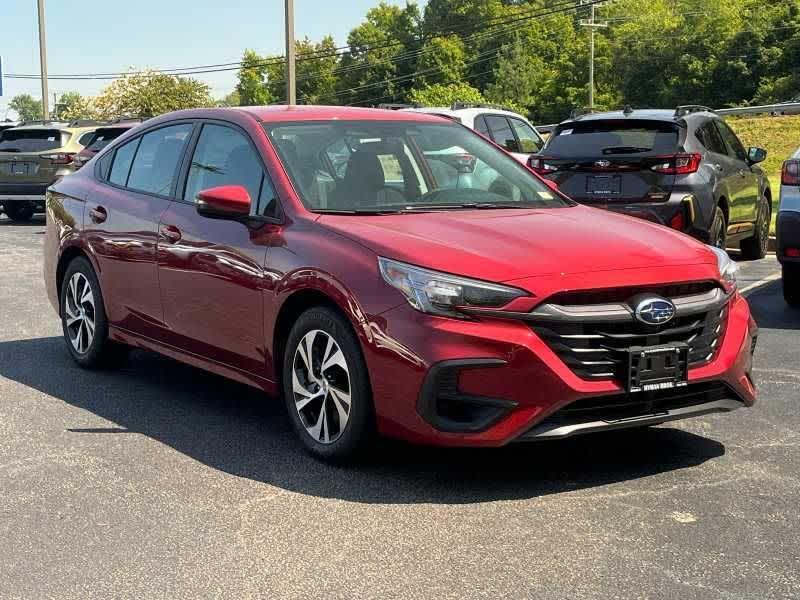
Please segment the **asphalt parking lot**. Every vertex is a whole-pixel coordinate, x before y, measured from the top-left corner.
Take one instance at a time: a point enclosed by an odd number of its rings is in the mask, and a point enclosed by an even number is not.
[[[755,408],[649,429],[488,451],[440,450],[385,443],[367,463],[356,468],[334,468],[312,460],[300,451],[279,404],[248,388],[145,352],[136,352],[119,372],[88,373],[74,366],[62,344],[59,323],[44,295],[41,260],[43,221],[22,227],[0,219],[0,598],[468,598],[800,598],[800,312],[783,304],[775,256],[742,265],[742,282],[761,329],[755,365],[761,400]]]

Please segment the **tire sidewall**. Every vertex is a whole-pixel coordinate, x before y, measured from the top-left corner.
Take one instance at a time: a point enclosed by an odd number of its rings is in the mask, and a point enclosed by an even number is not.
[[[63,336],[69,352],[75,361],[84,368],[95,368],[101,366],[108,343],[108,323],[100,286],[91,264],[84,257],[77,257],[68,266],[65,273],[60,292],[60,310]],[[65,305],[69,281],[77,273],[81,273],[87,280],[91,287],[95,302],[95,334],[88,351],[82,354],[77,352],[70,341],[67,329]]]
[[[717,242],[716,230],[720,226],[720,235],[722,238],[723,243],[721,249],[724,250],[727,245],[727,225],[723,211],[719,206],[716,205],[713,219],[712,219],[710,235],[709,236],[711,245],[718,247]]]
[[[297,320],[291,330],[285,345],[282,370],[282,388],[287,411],[293,427],[306,449],[314,455],[325,460],[335,461],[352,457],[368,445],[374,431],[374,411],[368,373],[359,341],[349,323],[335,311],[324,307],[308,309]],[[295,352],[299,343],[307,333],[316,329],[322,330],[332,336],[339,346],[346,360],[350,377],[351,399],[349,419],[342,434],[336,441],[329,444],[323,444],[313,439],[306,430],[295,407],[294,394],[292,387],[292,374]]]

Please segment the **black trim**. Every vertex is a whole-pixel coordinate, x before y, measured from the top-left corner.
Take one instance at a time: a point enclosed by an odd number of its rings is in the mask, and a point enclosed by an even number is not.
[[[488,358],[450,360],[437,363],[430,368],[422,385],[417,405],[418,413],[438,431],[456,433],[475,433],[483,431],[495,424],[518,404],[513,401],[463,393],[458,390],[458,376],[461,371],[468,369],[501,367],[507,364],[505,360]],[[467,417],[457,420],[441,412],[449,406],[460,409]]]
[[[39,195],[44,196],[50,184],[33,183],[27,184],[28,183],[12,184],[0,183],[0,195]]]

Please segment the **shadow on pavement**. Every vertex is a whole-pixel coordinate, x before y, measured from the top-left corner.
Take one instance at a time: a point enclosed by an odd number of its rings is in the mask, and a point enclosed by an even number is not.
[[[760,329],[800,330],[800,309],[790,306],[784,301],[781,280],[776,280],[754,290],[746,295],[752,313]]]
[[[123,435],[137,432],[163,443],[217,470],[300,493],[364,503],[465,503],[524,498],[594,487],[698,465],[724,454],[724,447],[719,442],[678,429],[662,428],[602,434],[558,442],[518,445],[489,450],[443,449],[410,446],[386,440],[361,464],[348,468],[328,466],[307,456],[300,448],[284,412],[282,403],[247,387],[151,353],[134,351],[125,367],[115,372],[87,372],[76,367],[69,357],[60,337],[0,342],[0,375],[113,422],[111,427],[70,429],[75,435]]]

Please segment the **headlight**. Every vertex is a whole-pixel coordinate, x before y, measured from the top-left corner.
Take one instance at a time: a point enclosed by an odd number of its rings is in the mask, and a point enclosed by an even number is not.
[[[457,311],[456,307],[499,308],[516,298],[529,295],[523,290],[460,277],[434,271],[384,258],[378,258],[379,268],[385,281],[403,293],[411,306],[420,311],[430,314],[461,318],[465,318],[464,314]]]
[[[716,254],[720,276],[726,289],[729,293],[734,291],[737,286],[737,281],[738,265],[731,259],[726,251],[716,247],[710,246],[711,250]]]

